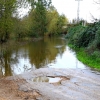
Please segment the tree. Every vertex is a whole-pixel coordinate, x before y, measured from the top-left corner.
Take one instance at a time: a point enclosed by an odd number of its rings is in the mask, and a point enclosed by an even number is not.
[[[52,36],[50,35],[56,35],[64,32],[64,27],[67,26],[68,20],[65,16],[66,15],[60,15],[57,11],[54,6],[50,6],[48,10],[47,11],[47,31],[46,35]]]
[[[15,6],[16,0],[0,0],[0,42],[6,41],[8,39],[12,29],[12,14],[14,10]]]
[[[64,27],[65,29],[68,23],[68,19],[64,16],[66,15],[61,14],[63,15],[59,15],[57,22],[57,33],[59,34],[63,33],[64,29]]]
[[[33,14],[32,21],[33,23],[31,29],[31,34],[29,35],[33,36],[36,35],[34,36],[42,35],[43,36],[46,32],[47,31],[46,28],[47,22],[46,11],[51,2],[51,0],[36,0],[38,1],[34,0],[32,1],[31,2],[32,10]]]
[[[46,35],[50,35],[50,36],[54,34],[56,34],[57,30],[57,22],[59,15],[59,14],[55,8],[54,7],[50,7],[50,8],[47,12],[47,31]]]

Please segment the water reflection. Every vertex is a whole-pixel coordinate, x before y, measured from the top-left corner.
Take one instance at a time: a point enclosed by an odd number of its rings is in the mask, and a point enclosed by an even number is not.
[[[5,48],[7,49],[6,52],[3,52],[2,47],[0,47],[0,77],[4,76],[8,76],[18,74],[20,74],[27,71],[34,70],[40,68],[48,67],[59,68],[85,68],[85,66],[77,60],[77,59],[74,52],[71,50],[69,48],[66,44],[64,39],[56,38],[46,38],[44,39],[39,41],[33,42],[28,43],[23,46],[19,46],[19,45],[15,48],[14,49],[10,48],[11,49]]]
[[[55,83],[59,82],[63,79],[62,78],[58,77],[53,77],[55,78],[50,77],[42,76],[44,77],[41,76],[39,77],[33,78],[32,81],[35,82],[42,82]]]
[[[46,38],[44,39],[39,41],[28,43],[27,45],[21,46],[17,46],[17,47],[13,49],[8,50],[7,49],[5,53],[2,52],[2,46],[0,49],[0,54],[1,52],[2,56],[0,56],[0,74],[1,78],[3,76],[8,76],[16,74],[20,74],[26,71],[28,71],[43,67],[48,67],[46,66],[50,63],[55,63],[56,61],[56,56],[60,54],[61,55],[62,55],[65,49],[65,46],[64,46],[60,48],[55,48],[56,45],[65,45],[65,41],[61,39],[55,38]]]
[[[47,38],[41,41],[35,42],[29,45],[28,51],[29,53],[30,64],[36,68],[46,67],[47,64],[53,62],[51,61],[55,62],[55,58],[59,52],[54,46],[57,44],[61,45],[64,44],[64,41],[60,39],[56,39],[52,38],[49,39]],[[64,48],[66,47],[62,48],[62,52],[64,52]]]
[[[86,69],[86,66],[77,59],[74,51],[67,46],[66,45],[65,50],[62,55],[62,59],[61,56],[58,54],[56,57],[56,63],[53,63],[47,65],[51,68],[77,68]]]

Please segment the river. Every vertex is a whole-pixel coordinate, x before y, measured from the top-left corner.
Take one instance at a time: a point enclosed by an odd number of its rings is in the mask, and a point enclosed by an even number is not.
[[[12,49],[11,48],[9,52],[9,50],[4,53],[0,59],[0,77],[6,76],[10,76],[24,73],[25,72],[29,72],[29,71],[41,68],[63,68],[70,69],[68,68],[75,69],[87,69],[86,65],[82,64],[76,57],[76,55],[74,51],[68,47],[68,46],[65,39],[61,38],[46,38],[38,41],[36,41],[30,42],[26,44],[21,46],[17,46],[16,48]],[[1,47],[0,51],[2,49]]]

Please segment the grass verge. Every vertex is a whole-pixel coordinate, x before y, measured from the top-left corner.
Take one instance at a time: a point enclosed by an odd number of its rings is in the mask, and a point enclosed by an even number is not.
[[[100,57],[97,57],[93,55],[89,55],[86,51],[85,48],[74,48],[74,46],[73,45],[69,45],[69,47],[70,47],[76,51],[76,55],[79,61],[80,61],[86,65],[92,68],[100,71]]]

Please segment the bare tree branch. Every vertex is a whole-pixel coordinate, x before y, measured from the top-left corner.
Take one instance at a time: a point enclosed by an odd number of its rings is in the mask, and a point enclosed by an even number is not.
[[[96,22],[100,19],[95,18],[90,12],[90,15],[92,19],[91,21],[94,22]]]
[[[100,4],[100,0],[96,1],[97,0],[92,0],[95,2],[93,3]]]

